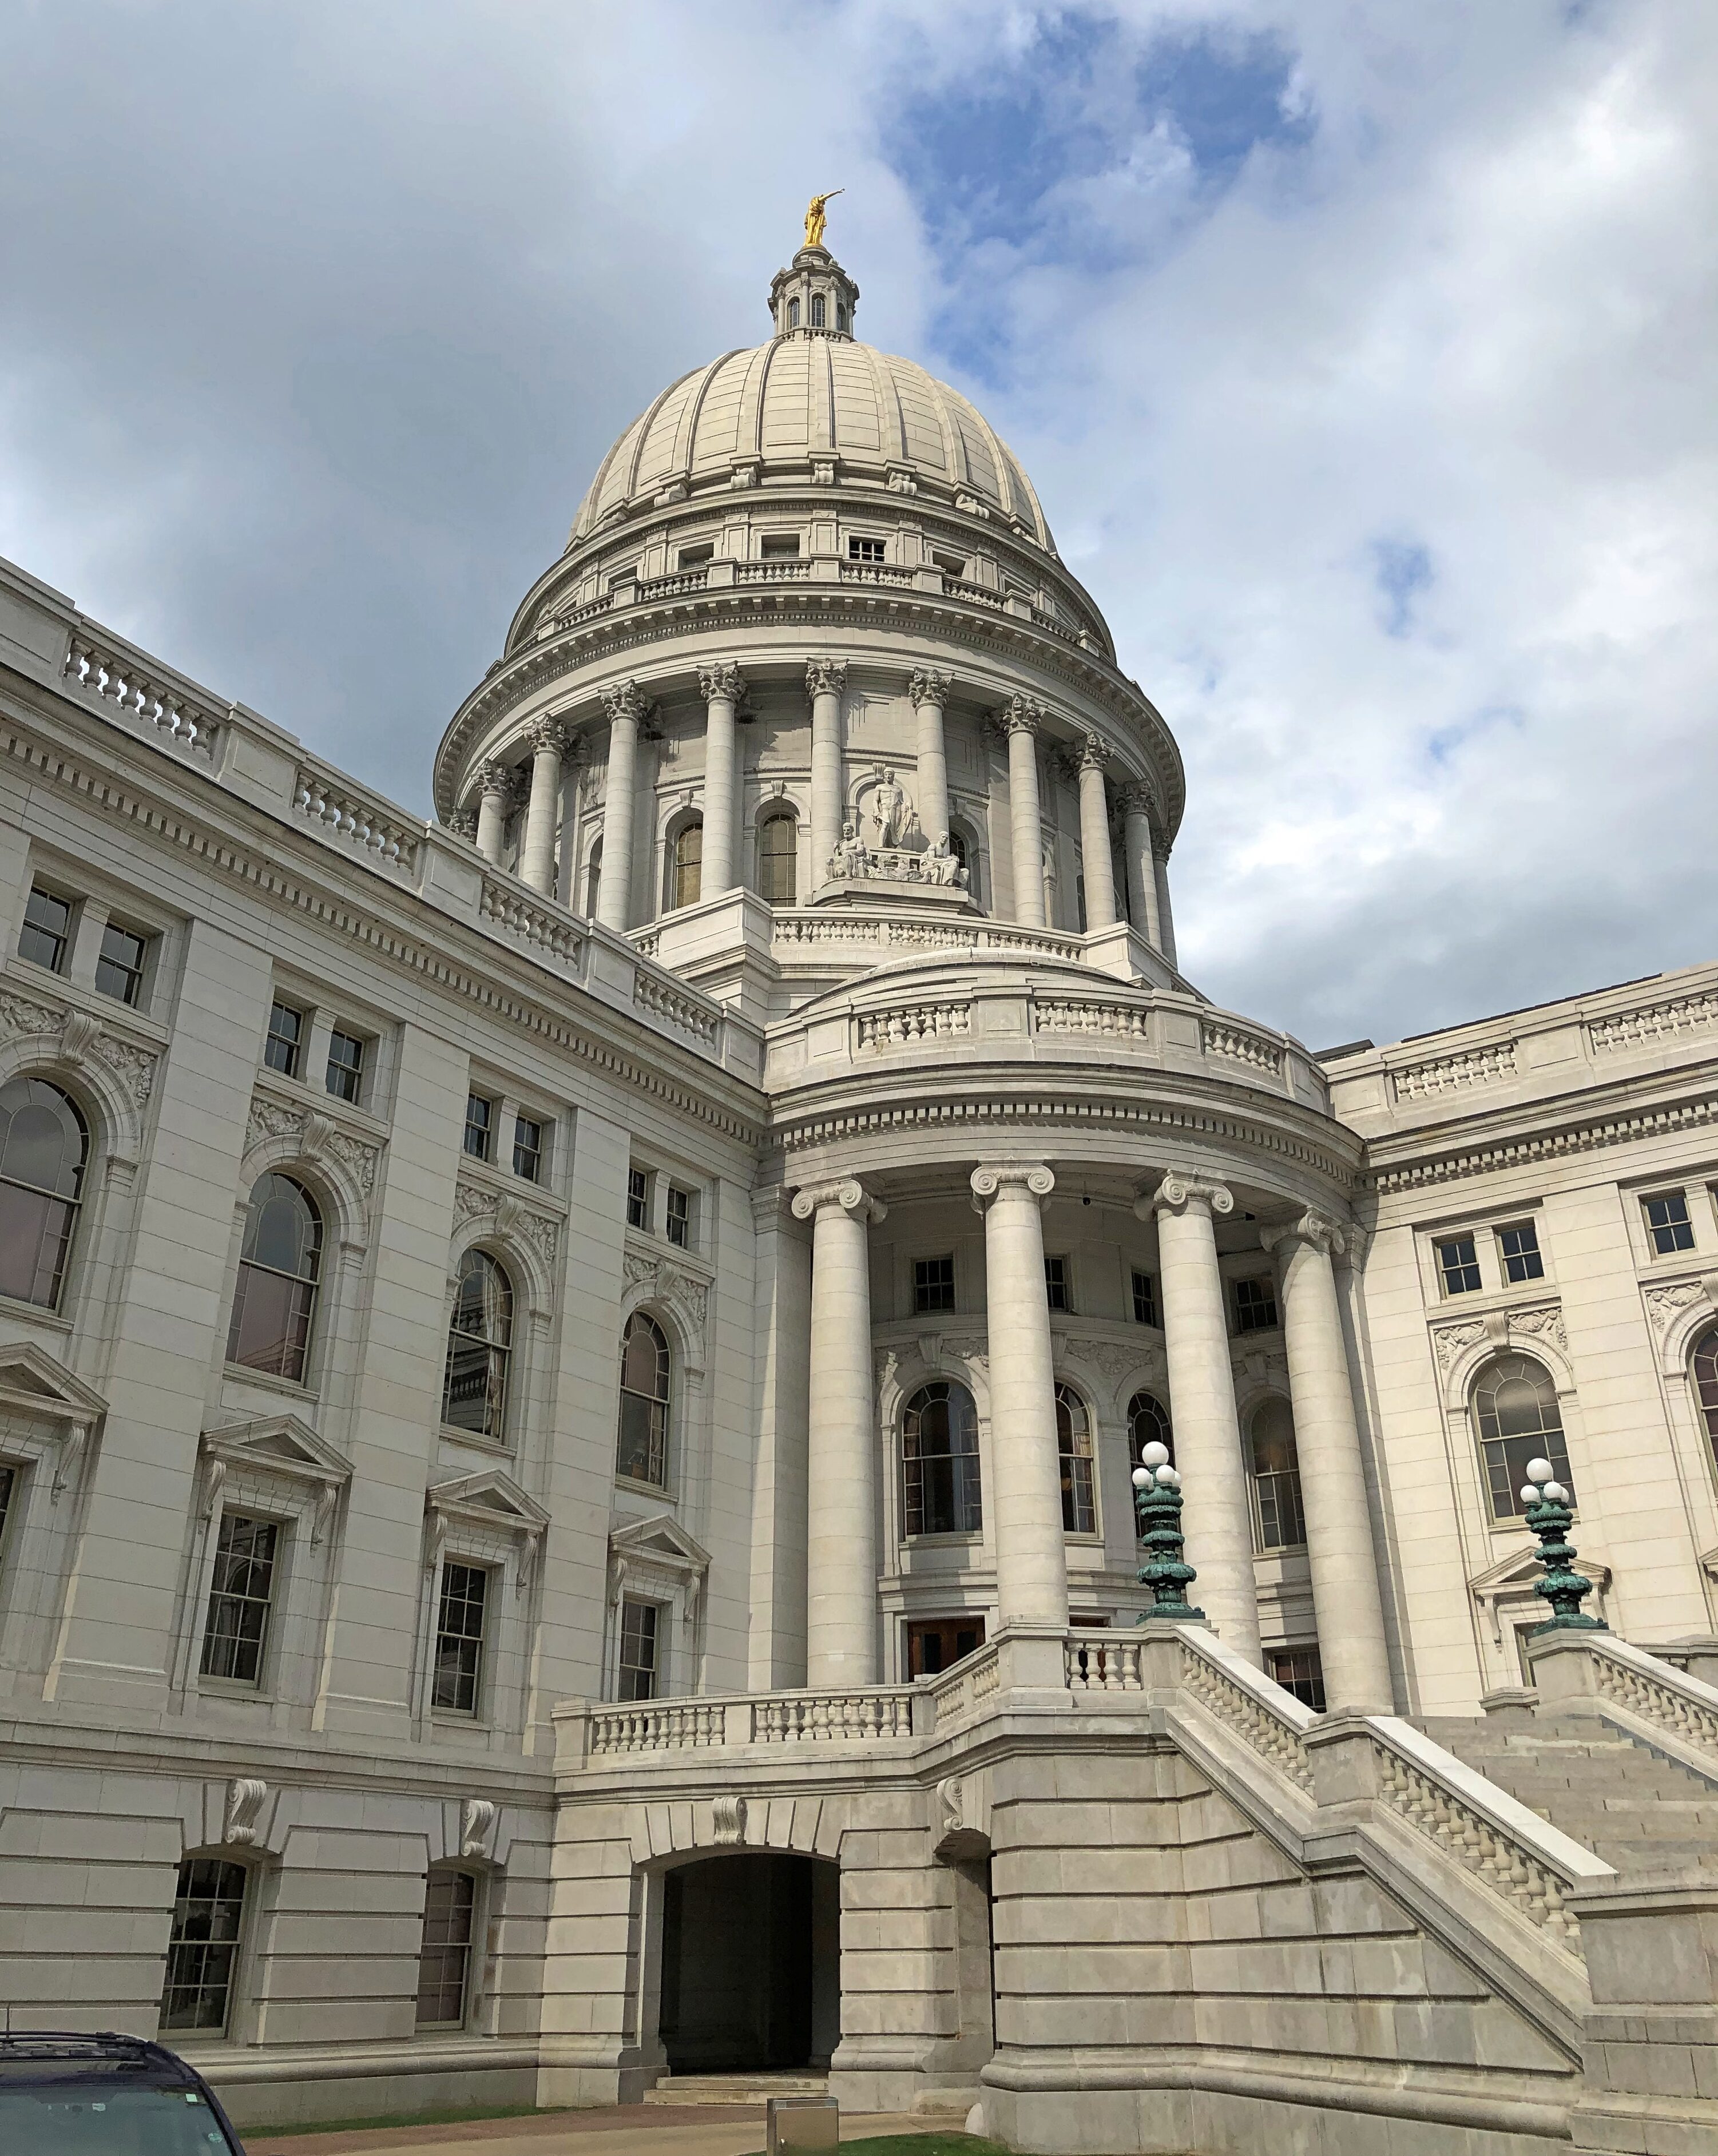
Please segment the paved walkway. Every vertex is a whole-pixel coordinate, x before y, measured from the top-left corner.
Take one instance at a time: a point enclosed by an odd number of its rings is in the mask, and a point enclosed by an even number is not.
[[[248,2156],[747,2156],[764,2148],[764,2112],[761,2104],[693,2107],[633,2106],[558,2112],[492,2120],[363,2130],[271,2134],[261,2129],[243,2135]],[[903,2134],[960,2128],[964,2122],[959,2115],[849,2114],[841,2120],[843,2141],[894,2132]]]

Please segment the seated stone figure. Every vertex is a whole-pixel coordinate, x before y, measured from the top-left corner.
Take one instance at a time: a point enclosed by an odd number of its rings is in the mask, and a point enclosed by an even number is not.
[[[932,843],[924,856],[923,873],[926,880],[942,886],[964,889],[968,883],[968,872],[951,851],[948,833],[942,833]]]

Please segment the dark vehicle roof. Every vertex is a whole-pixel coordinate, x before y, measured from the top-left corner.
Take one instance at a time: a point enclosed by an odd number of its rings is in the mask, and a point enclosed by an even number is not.
[[[194,2090],[200,2094],[225,2132],[231,2148],[243,2156],[239,2138],[213,2091],[195,2068],[173,2051],[155,2041],[118,2032],[72,2032],[26,2030],[0,2033],[0,2086],[49,2087],[121,2079],[131,2086]]]

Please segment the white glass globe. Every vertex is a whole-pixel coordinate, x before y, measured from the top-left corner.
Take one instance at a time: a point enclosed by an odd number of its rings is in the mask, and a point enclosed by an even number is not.
[[[1543,1495],[1546,1500],[1551,1502],[1561,1504],[1568,1502],[1568,1492],[1563,1486],[1555,1481],[1550,1481],[1543,1486]]]
[[[1528,1481],[1535,1484],[1544,1484],[1551,1480],[1554,1471],[1551,1462],[1543,1458],[1535,1458],[1528,1463],[1525,1471]]]
[[[1167,1447],[1160,1440],[1151,1440],[1144,1446],[1140,1456],[1144,1467],[1155,1470],[1161,1467],[1168,1462],[1170,1456]]]
[[[1157,1468],[1155,1476],[1156,1482],[1160,1486],[1166,1488],[1180,1488],[1181,1479],[1177,1471],[1172,1466],[1165,1465]]]
[[[1527,1483],[1523,1485],[1519,1493],[1521,1501],[1524,1505],[1535,1505],[1540,1501],[1540,1491],[1534,1484]]]
[[[1150,1485],[1153,1479],[1151,1473],[1144,1466],[1134,1470],[1131,1479],[1134,1486],[1136,1489],[1142,1489]]]

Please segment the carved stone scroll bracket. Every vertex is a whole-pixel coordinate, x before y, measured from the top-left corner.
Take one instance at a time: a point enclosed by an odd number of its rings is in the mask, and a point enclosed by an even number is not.
[[[730,1847],[739,1845],[744,1842],[748,1809],[746,1798],[738,1794],[724,1794],[713,1799],[712,1807],[712,1840],[713,1847]]]
[[[467,1797],[462,1800],[460,1814],[460,1853],[463,1858],[477,1859],[487,1857],[491,1852],[491,1838],[498,1815],[496,1803],[484,1798]]]
[[[222,1838],[224,1845],[239,1846],[255,1845],[258,1840],[258,1819],[267,1793],[267,1784],[260,1778],[234,1778],[229,1784]]]

